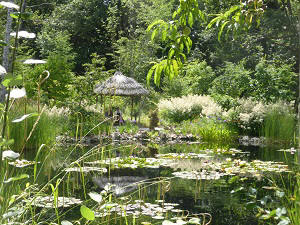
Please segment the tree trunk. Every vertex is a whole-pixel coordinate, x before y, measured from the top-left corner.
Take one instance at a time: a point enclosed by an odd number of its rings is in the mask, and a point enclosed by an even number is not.
[[[13,9],[12,8],[8,8],[7,11],[7,18],[5,34],[4,40],[7,45],[5,47],[4,45],[3,54],[3,67],[7,70],[5,71],[10,72],[10,63],[9,59],[10,51],[10,34],[12,31],[12,22],[13,20],[11,16],[10,15],[13,11]],[[0,90],[0,101],[3,102],[6,93],[6,89],[1,83]],[[12,0],[9,1],[13,3],[15,2]],[[3,80],[3,77],[1,77],[1,80]]]

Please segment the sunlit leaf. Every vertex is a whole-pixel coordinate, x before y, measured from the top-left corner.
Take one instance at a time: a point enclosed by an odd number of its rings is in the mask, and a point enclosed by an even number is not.
[[[174,223],[168,220],[164,220],[166,221],[163,221],[162,225],[176,225],[176,223]]]
[[[227,21],[223,23],[218,33],[218,41],[220,41],[221,40],[221,36],[225,27],[229,22],[230,21]]]
[[[193,23],[194,21],[192,12],[189,12],[188,20],[188,24],[190,25],[191,28],[193,25]]]
[[[10,98],[12,98],[16,99],[21,98],[26,96],[26,92],[25,88],[20,88],[22,89],[16,88],[15,88],[11,90],[10,94]]]
[[[5,181],[3,182],[5,183],[9,183],[15,181],[17,181],[23,179],[29,178],[29,175],[27,174],[22,174],[16,177],[12,177]]]
[[[150,82],[150,81],[153,73],[158,65],[159,64],[155,64],[155,66],[154,64],[148,72],[147,77],[147,82],[149,86]]]
[[[5,68],[4,67],[0,65],[0,75],[6,74],[7,73]]]
[[[87,207],[83,205],[80,207],[80,211],[82,216],[83,217],[88,220],[94,220],[95,218],[94,212],[90,209]]]
[[[158,31],[156,28],[152,33],[151,38],[152,42],[153,41]]]
[[[0,5],[5,7],[8,8],[13,8],[17,10],[19,10],[19,6],[13,3],[4,1],[2,1],[1,0]]]
[[[14,123],[16,123],[24,121],[26,119],[31,117],[38,116],[38,113],[31,113],[29,114],[23,115],[23,116],[12,121]]]
[[[24,61],[24,64],[44,64],[47,62],[44,60],[40,60],[32,59],[28,59]]]
[[[94,192],[91,192],[87,194],[92,198],[90,199],[92,199],[97,202],[100,203],[102,202],[102,195],[99,194]]]
[[[11,150],[6,150],[2,152],[2,160],[6,158],[11,159],[15,159],[19,157],[20,155],[20,154],[15,152]]]
[[[36,37],[37,36],[33,33],[30,33],[26,31],[19,31],[18,34],[18,38],[25,38],[32,39]],[[16,32],[12,32],[10,35],[14,37],[16,37]]]
[[[72,223],[66,220],[63,220],[61,223],[61,225],[74,225]]]
[[[191,224],[200,224],[200,219],[198,218],[193,218],[188,221],[190,225]]]

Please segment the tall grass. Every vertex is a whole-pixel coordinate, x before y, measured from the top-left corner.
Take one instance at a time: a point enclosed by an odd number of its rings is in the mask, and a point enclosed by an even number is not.
[[[293,114],[284,113],[286,114],[284,114],[279,112],[275,110],[274,110],[267,113],[264,119],[264,121],[262,130],[262,134],[266,137],[268,141],[273,142],[282,142],[288,144],[295,144],[295,138],[296,120]]]
[[[55,139],[59,132],[63,132],[65,124],[63,116],[54,114],[49,114],[46,109],[38,118],[37,116],[28,118],[22,122],[16,123],[10,121],[20,117],[25,114],[24,106],[22,102],[15,104],[12,108],[9,114],[8,137],[15,140],[11,148],[16,151],[19,151],[23,149],[33,149],[37,150],[42,144],[50,145],[50,144],[54,143]],[[36,113],[36,107],[32,104],[26,105],[26,114],[32,113]]]
[[[196,136],[200,136],[201,140],[205,141],[206,142],[215,142],[230,143],[235,141],[237,137],[237,133],[234,129],[227,125],[225,121],[219,120],[202,118],[197,120],[191,121],[186,121],[181,123],[180,126],[180,131],[184,134],[192,134]]]

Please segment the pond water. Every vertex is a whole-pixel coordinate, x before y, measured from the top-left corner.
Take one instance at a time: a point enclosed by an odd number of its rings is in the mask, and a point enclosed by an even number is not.
[[[38,182],[42,184],[47,182],[56,176],[52,183],[60,177],[63,181],[59,191],[59,196],[75,198],[74,203],[70,211],[68,207],[58,209],[63,213],[62,219],[74,220],[80,218],[80,204],[86,205],[95,212],[97,224],[148,224],[144,222],[154,224],[161,224],[164,219],[175,222],[179,217],[186,221],[192,219],[199,218],[201,224],[227,225],[265,224],[257,219],[252,203],[273,195],[272,182],[285,176],[287,170],[294,166],[298,156],[294,152],[280,151],[280,147],[266,147],[229,145],[225,146],[210,144],[176,144],[160,146],[152,143],[143,144],[122,144],[116,143],[112,145],[89,147],[61,147],[51,153],[41,153],[39,157],[42,162],[39,166]],[[91,193],[102,193],[103,200],[99,204],[91,198]],[[51,193],[48,187],[45,191],[45,195]],[[31,158],[30,153],[27,154],[26,158]],[[53,209],[53,214],[51,218],[55,218],[55,213]],[[50,209],[52,204],[47,202]],[[42,205],[36,205],[42,209]],[[79,163],[74,163],[77,159]],[[63,171],[58,175],[58,171]]]

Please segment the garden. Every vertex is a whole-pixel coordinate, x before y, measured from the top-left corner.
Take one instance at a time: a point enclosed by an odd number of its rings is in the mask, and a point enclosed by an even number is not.
[[[48,1],[16,0],[0,2],[0,74],[1,78],[0,97],[0,225],[31,224],[68,225],[74,224],[179,225],[187,224],[214,225],[254,225],[259,224],[296,225],[300,224],[300,150],[298,70],[299,64],[298,1],[267,1],[253,0],[238,1],[114,0],[108,1],[86,0],[55,0]]]

